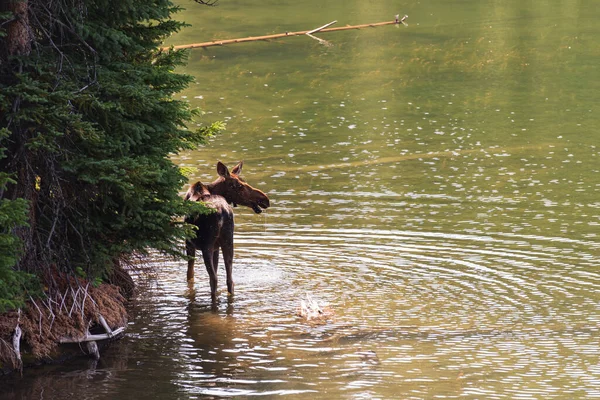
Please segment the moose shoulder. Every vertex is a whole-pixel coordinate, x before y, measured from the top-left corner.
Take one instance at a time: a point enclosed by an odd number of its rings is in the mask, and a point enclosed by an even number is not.
[[[267,196],[261,191],[252,187],[240,178],[243,162],[236,165],[231,171],[220,161],[217,165],[218,179],[206,185],[197,182],[191,186],[185,196],[185,200],[205,202],[209,207],[214,208],[215,212],[210,214],[187,217],[185,221],[197,227],[196,238],[186,240],[186,253],[189,258],[188,263],[187,277],[188,281],[193,281],[196,250],[200,250],[210,279],[211,295],[212,300],[216,302],[217,274],[219,255],[219,249],[221,249],[226,270],[228,292],[233,296],[234,286],[232,275],[234,218],[232,206],[240,205],[249,207],[256,213],[260,213],[271,205]]]

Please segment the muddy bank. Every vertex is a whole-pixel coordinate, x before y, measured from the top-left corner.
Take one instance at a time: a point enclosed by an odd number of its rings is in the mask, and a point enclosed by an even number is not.
[[[124,333],[128,318],[125,306],[129,297],[133,294],[133,282],[125,270],[116,270],[111,282],[96,286],[87,280],[55,272],[45,279],[52,281],[52,289],[46,289],[45,296],[38,298],[31,297],[23,309],[15,310],[0,315],[0,374],[5,374],[20,370],[29,366],[61,362],[71,358],[84,355],[99,358],[101,350],[112,341],[119,339]]]

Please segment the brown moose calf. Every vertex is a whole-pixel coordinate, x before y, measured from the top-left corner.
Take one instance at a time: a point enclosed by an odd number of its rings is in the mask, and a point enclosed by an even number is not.
[[[190,258],[188,262],[187,279],[191,282],[194,278],[194,268],[196,249],[200,250],[210,279],[211,295],[212,302],[216,302],[217,274],[219,255],[219,247],[222,251],[226,270],[228,292],[232,295],[234,294],[234,284],[232,276],[232,266],[234,251],[233,243],[234,223],[233,209],[230,204],[234,206],[241,205],[252,208],[255,213],[259,213],[270,206],[269,198],[261,191],[252,187],[240,178],[243,162],[241,162],[230,171],[222,162],[217,162],[218,179],[207,185],[197,182],[191,186],[185,196],[186,200],[205,202],[210,207],[216,209],[213,213],[185,218],[186,222],[197,227],[196,237],[186,241],[186,254]]]

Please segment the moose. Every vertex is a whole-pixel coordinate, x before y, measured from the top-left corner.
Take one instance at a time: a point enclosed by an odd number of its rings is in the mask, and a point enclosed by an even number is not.
[[[204,263],[210,279],[211,297],[213,304],[216,300],[219,247],[222,251],[226,271],[228,292],[232,295],[234,294],[234,284],[232,276],[232,266],[234,251],[233,243],[234,223],[233,207],[240,205],[250,207],[257,215],[270,206],[269,199],[265,193],[248,185],[240,176],[244,161],[240,161],[231,171],[219,160],[217,167],[218,178],[213,182],[205,185],[198,181],[190,187],[185,196],[185,200],[196,201],[202,201],[215,210],[212,213],[186,217],[185,222],[197,226],[196,237],[186,241],[186,252],[188,259],[187,279],[190,283],[194,278],[194,269],[196,250],[201,250]]]

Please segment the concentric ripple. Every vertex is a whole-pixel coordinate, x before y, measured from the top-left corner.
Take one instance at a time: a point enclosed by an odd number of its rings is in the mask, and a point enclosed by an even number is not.
[[[599,396],[600,371],[597,367],[599,317],[597,285],[600,281],[592,253],[563,251],[560,246],[596,250],[590,243],[576,242],[563,243],[559,238],[527,237],[501,233],[483,236],[395,230],[272,228],[259,232],[242,230],[236,237],[235,297],[228,300],[222,275],[220,301],[216,309],[210,307],[208,282],[201,270],[192,289],[183,283],[185,264],[166,262],[160,274],[161,288],[148,303],[163,320],[157,323],[171,327],[179,366],[174,383],[186,394],[220,397],[285,395],[292,398],[331,392],[347,393],[351,398],[376,397],[392,398],[398,390],[418,396],[459,397],[464,396],[498,398],[523,395],[532,397]],[[335,314],[322,324],[310,324],[295,315],[298,304],[307,293]]]

